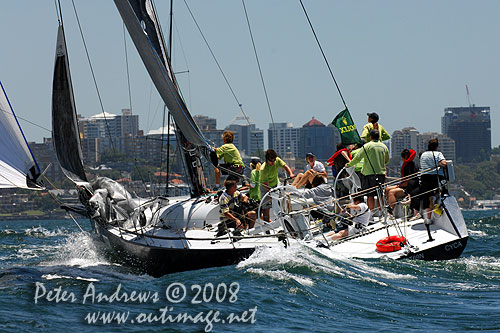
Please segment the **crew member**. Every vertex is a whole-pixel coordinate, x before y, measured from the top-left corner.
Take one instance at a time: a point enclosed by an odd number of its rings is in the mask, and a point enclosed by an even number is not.
[[[321,175],[326,181],[327,177],[327,173],[324,164],[316,160],[316,156],[312,153],[306,153],[306,161],[308,162],[306,166],[306,170],[304,173],[300,173],[296,176],[292,185],[299,188],[305,185],[310,185],[309,189],[311,186],[313,178],[317,175]]]
[[[328,234],[327,237],[331,235],[331,239],[334,241],[345,237],[349,235],[349,224],[353,224],[351,229],[353,234],[358,232],[369,224],[370,213],[367,204],[365,203],[362,195],[358,195],[353,198],[353,203],[349,204],[345,206],[347,218],[349,219],[349,223],[343,218],[340,222],[336,224],[335,233],[333,234]]]
[[[397,198],[403,198],[407,194],[413,196],[417,194],[415,191],[418,191],[419,181],[415,174],[418,173],[419,169],[418,165],[413,161],[417,153],[412,149],[404,149],[401,153],[401,157],[403,161],[403,164],[401,168],[401,176],[402,180],[401,184],[386,187],[386,196],[391,209],[394,209]],[[419,208],[412,204],[412,208],[413,207],[417,209]]]
[[[279,180],[278,174],[279,172],[279,168],[283,168],[291,179],[295,176],[289,166],[281,159],[278,157],[276,152],[272,149],[268,149],[265,154],[266,161],[260,169],[261,193],[263,197],[270,189],[278,186]],[[270,205],[270,200],[269,195],[266,200],[261,204],[267,208],[262,209],[263,215],[263,219],[266,221],[271,222],[269,218],[269,210],[271,209],[266,207]]]
[[[261,198],[260,179],[260,171],[261,163],[259,158],[257,157],[252,157],[251,160],[250,164],[251,172],[250,174],[249,193],[250,198],[258,202],[260,202]]]
[[[240,193],[237,189],[237,180],[226,180],[224,183],[226,189],[219,198],[220,210],[220,219],[218,236],[224,233],[227,228],[234,228],[237,230],[245,229],[246,227],[253,228],[255,223],[256,215],[255,211],[249,211],[245,213],[242,203],[248,203],[249,198],[245,195]]]
[[[379,130],[373,129],[370,133],[370,141],[366,143],[358,154],[345,166],[349,167],[354,165],[364,158],[362,171],[363,176],[363,182],[362,186],[363,190],[372,189],[367,193],[365,193],[367,197],[368,207],[372,210],[375,205],[374,197],[377,196],[377,187],[385,183],[385,175],[386,171],[385,167],[389,162],[389,156],[388,149],[383,143],[379,141],[380,135]]]
[[[218,159],[224,159],[224,164],[220,164],[220,168],[222,169],[222,174],[228,175],[227,180],[234,180],[238,181],[241,177],[243,173],[244,169],[244,164],[240,154],[238,150],[233,143],[234,139],[234,133],[230,131],[224,131],[222,136],[224,143],[223,145],[215,149],[216,154]],[[217,166],[215,169],[216,187],[220,187],[221,171]]]
[[[421,189],[423,205],[426,209],[427,213],[424,218],[427,223],[430,223],[431,212],[432,212],[434,206],[433,199],[433,195],[437,194],[437,191],[440,186],[440,182],[444,177],[443,169],[438,167],[444,167],[447,165],[447,161],[442,153],[438,151],[438,139],[431,139],[428,143],[428,150],[423,153],[420,158],[420,168],[422,171],[422,187]]]
[[[378,123],[379,117],[378,113],[373,112],[371,113],[367,113],[368,118],[368,122],[365,126],[364,124],[363,130],[361,136],[361,138],[368,142],[371,140],[370,137],[370,133],[372,129],[376,129],[379,131],[380,135],[380,139],[381,141],[385,141],[390,139],[390,136],[383,126]]]

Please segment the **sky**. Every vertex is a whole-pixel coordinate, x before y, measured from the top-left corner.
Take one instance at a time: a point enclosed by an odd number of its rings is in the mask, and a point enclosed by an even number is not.
[[[492,131],[492,146],[500,145],[499,123],[500,117],[500,0],[432,0],[413,1],[391,0],[302,0],[305,6],[356,125],[360,128],[367,122],[366,112],[378,112],[381,123],[389,132],[411,126],[422,132],[440,132],[444,107],[469,105],[465,85],[469,87],[471,104],[491,107]],[[238,103],[259,128],[266,130],[271,120],[242,4],[239,0],[186,0],[236,96],[232,94],[188,11],[184,0],[176,0],[174,6],[173,66],[191,115],[203,114],[217,119],[219,129],[226,126],[241,112]],[[274,122],[291,122],[298,128],[314,117],[327,125],[344,107],[298,0],[246,0],[245,2]],[[57,28],[58,24],[54,0],[3,1],[0,13],[0,79],[29,141],[41,142],[43,138],[51,136],[51,90]],[[74,0],[105,112],[120,114],[122,108],[132,107],[133,113],[140,115],[140,128],[146,132],[161,127],[163,106],[127,34],[112,1],[94,0]],[[85,117],[102,112],[71,1],[63,0],[62,5],[77,111]],[[158,14],[164,30],[168,31],[170,1],[163,0],[156,3]],[[130,96],[127,81],[127,59],[130,76]]]

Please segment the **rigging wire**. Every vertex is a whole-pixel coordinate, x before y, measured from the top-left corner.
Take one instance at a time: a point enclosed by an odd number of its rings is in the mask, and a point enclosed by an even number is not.
[[[347,106],[340,89],[335,78],[332,70],[325,54],[317,36],[317,35],[311,22],[307,12],[303,4],[302,0],[299,0],[310,27],[317,43],[330,73],[338,92],[345,107],[346,108],[348,107]]]
[[[98,97],[102,112],[105,120],[106,126],[112,147],[114,152],[116,152],[116,151],[113,139],[111,136],[111,132],[109,126],[108,120],[107,120],[102,100],[99,89],[97,83],[96,78],[91,61],[86,43],[83,33],[79,18],[74,1],[75,0],[72,0],[72,3],[77,22],[84,47],[89,65]]]
[[[187,73],[188,86],[189,102],[189,107],[188,109],[192,110],[191,108],[192,104],[191,87],[190,72],[185,50],[184,49],[181,37],[177,26],[175,22],[175,20],[173,20],[173,22],[177,38],[178,43],[179,41],[179,46],[182,52],[181,52],[183,56],[187,70],[181,72],[177,72],[174,74]]]
[[[330,74],[339,94],[340,97],[344,105],[345,109],[348,109],[346,103],[342,94],[339,86],[334,76],[333,72],[326,56],[320,43],[318,38],[311,21],[303,3],[302,0],[299,0],[300,3],[308,22],[319,48],[321,52]],[[366,150],[364,144],[362,148],[365,153],[366,158],[370,165],[373,171],[375,170],[371,161],[366,152]],[[379,182],[379,180],[377,174],[376,180],[379,184],[379,187],[383,185]]]
[[[262,71],[256,47],[254,40],[250,23],[245,3],[245,0],[242,0],[242,2],[246,19],[252,44],[256,60],[258,67],[261,80],[266,100],[271,119],[273,125],[273,129],[275,133],[276,132],[276,128],[274,120],[268,95],[266,87],[264,80]]]
[[[28,123],[41,129],[43,129],[51,133],[52,133],[52,130],[37,124],[26,119],[16,114],[16,118],[20,119]],[[11,116],[12,116],[12,114],[5,110],[1,109],[0,110],[0,111],[5,113]]]
[[[184,0],[186,7],[198,30],[208,49],[228,87],[236,102],[240,110],[248,124],[252,125],[249,119],[250,119],[245,112],[242,105],[236,95],[228,79],[212,49],[201,28],[197,21],[186,0]],[[258,141],[256,145],[260,146]],[[256,133],[253,134],[257,137]],[[267,99],[267,92],[266,97]],[[272,113],[271,118],[272,120]],[[274,119],[273,124],[274,126]],[[260,71],[260,65],[259,68]],[[252,40],[253,42],[253,37]]]
[[[242,105],[238,99],[230,83],[219,62],[205,36],[202,31],[200,26],[199,25],[186,0],[184,0],[184,2],[200,34],[213,58],[227,85],[246,120],[249,122],[248,117],[245,113],[243,109]]]
[[[124,45],[124,49],[126,66],[127,82],[128,86],[129,102],[129,106],[131,113],[132,111],[132,104],[131,87],[129,69],[128,54],[127,50],[126,35],[126,30],[124,22],[123,25],[123,29]]]
[[[58,21],[59,25],[61,23],[60,10],[60,0],[54,0],[55,10],[56,10],[56,14]],[[59,2],[59,7],[58,5]]]

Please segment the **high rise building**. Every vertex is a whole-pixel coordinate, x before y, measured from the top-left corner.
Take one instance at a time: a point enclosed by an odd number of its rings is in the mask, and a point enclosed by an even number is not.
[[[199,128],[203,131],[211,130],[215,130],[217,126],[217,121],[215,118],[211,118],[207,116],[203,115],[196,115],[192,117],[194,118],[193,119]]]
[[[455,140],[456,155],[458,162],[467,162],[487,160],[491,152],[491,130],[490,107],[478,107],[473,105],[468,107],[449,107],[444,109],[444,115],[441,122],[443,134]]]
[[[138,115],[133,115],[130,109],[122,109],[122,115],[117,115],[105,112],[94,115],[89,118],[84,118],[79,115],[78,118],[79,128],[82,138],[89,139],[103,138],[108,137],[115,138],[129,136],[137,136],[139,129],[139,122]]]
[[[240,152],[241,156],[246,156],[259,155],[259,152],[262,153],[264,148],[264,134],[263,130],[257,129],[251,118],[245,117],[243,113],[241,113],[233,119],[231,123],[226,129],[234,132],[235,137],[233,142]]]
[[[223,144],[222,136],[223,130],[217,129],[217,121],[215,118],[211,118],[207,116],[201,115],[194,115],[193,119],[202,132],[205,137],[209,142],[213,143],[214,146],[218,147]]]
[[[336,150],[336,145],[340,140],[340,135],[337,129],[332,125],[327,126],[313,117],[312,119],[303,125],[300,129],[299,150],[299,155],[296,157],[305,157],[306,153],[310,152],[314,153],[318,160],[327,160]]]
[[[419,135],[419,144],[417,152],[423,151],[427,150],[429,140],[434,139],[438,139],[439,145],[438,150],[443,153],[444,157],[448,160],[452,160],[455,161],[456,159],[455,141],[451,138],[444,134],[432,132],[427,132]]]
[[[300,128],[294,128],[292,123],[270,123],[268,131],[268,142],[269,148],[273,149],[277,152],[278,156],[286,156],[288,152],[292,153],[293,157],[297,157],[300,156],[299,151],[300,147],[299,143],[300,139]]]
[[[53,145],[52,138],[44,138],[42,143],[38,143],[30,142],[29,145],[33,154],[36,158],[37,162],[39,166],[42,171],[46,169],[50,164],[51,166],[47,170],[45,176],[52,181],[61,182],[66,179],[58,162],[57,161],[56,153]]]
[[[399,160],[403,149],[414,149],[417,153],[428,150],[427,149],[429,139],[437,138],[439,142],[439,151],[441,151],[448,160],[455,160],[456,156],[455,151],[455,141],[444,134],[432,132],[420,133],[414,127],[409,127],[394,131],[391,137],[392,154],[391,156]]]
[[[397,130],[392,133],[391,140],[391,153],[392,151],[391,157],[396,158],[400,157],[401,151],[405,149],[409,149],[412,148],[418,152],[419,150],[419,143],[418,139],[419,133],[415,128],[411,127],[407,127],[400,130]]]

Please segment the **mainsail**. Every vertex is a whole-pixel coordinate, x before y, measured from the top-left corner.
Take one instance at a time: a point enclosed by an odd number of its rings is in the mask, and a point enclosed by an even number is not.
[[[87,181],[83,166],[83,159],[77,122],[76,106],[75,105],[70,72],[63,26],[59,25],[58,32],[55,63],[53,82],[52,113],[53,141],[59,163],[65,175],[70,179],[76,183]]]
[[[25,188],[34,189],[39,187],[35,183],[40,173],[40,170],[37,164],[21,129],[7,96],[3,86],[0,81],[1,92],[0,90],[0,188]]]
[[[191,182],[192,196],[198,196],[204,192],[204,180],[200,158],[201,152],[209,158],[210,146],[190,114],[179,92],[172,69],[159,23],[151,0],[114,0],[115,4],[121,15],[124,22],[150,76],[165,104],[174,118],[178,131],[178,141],[182,150]]]

